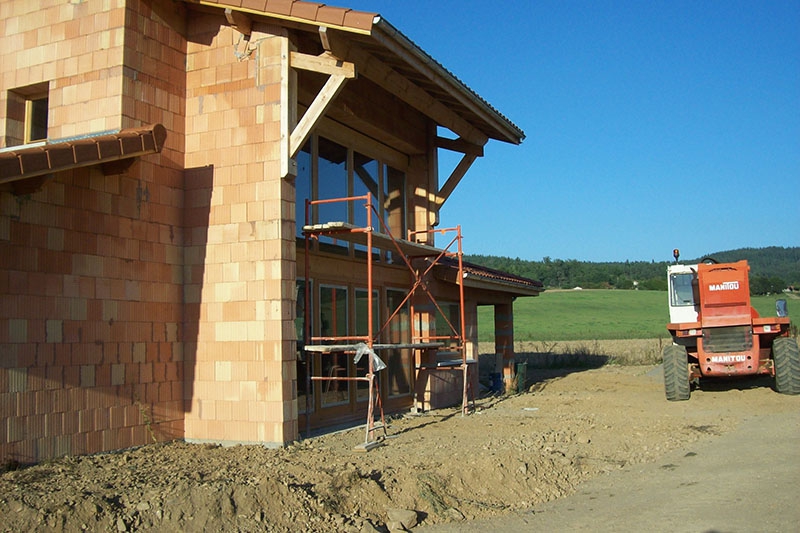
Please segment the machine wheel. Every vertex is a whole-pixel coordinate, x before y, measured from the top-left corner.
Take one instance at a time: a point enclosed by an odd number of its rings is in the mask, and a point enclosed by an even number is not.
[[[778,337],[773,342],[772,348],[775,373],[775,382],[776,390],[780,393],[794,395],[800,394],[800,350],[795,339],[787,337]]]
[[[680,345],[671,344],[664,347],[662,354],[665,391],[667,400],[672,401],[677,401],[688,400],[690,397],[690,384],[688,372],[688,356],[685,347]]]

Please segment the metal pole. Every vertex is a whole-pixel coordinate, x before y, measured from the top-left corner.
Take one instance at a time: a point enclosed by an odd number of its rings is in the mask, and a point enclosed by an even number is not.
[[[373,282],[372,259],[373,255],[372,246],[372,195],[368,191],[366,200],[367,220],[367,283],[368,287],[367,308],[368,316],[367,320],[368,324],[368,335],[367,344],[371,353],[374,345],[373,340]],[[368,375],[369,379],[368,384],[369,396],[367,422],[367,441],[374,440],[374,367],[372,355],[368,352]]]

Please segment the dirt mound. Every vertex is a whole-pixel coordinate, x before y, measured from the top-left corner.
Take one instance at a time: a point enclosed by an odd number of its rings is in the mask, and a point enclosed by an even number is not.
[[[652,366],[622,367],[610,366],[589,370],[528,370],[529,390],[523,394],[478,400],[476,413],[462,417],[459,408],[393,418],[385,444],[365,454],[353,450],[364,438],[363,430],[342,432],[300,442],[281,450],[254,446],[223,447],[175,442],[102,455],[66,458],[1,474],[0,479],[0,528],[4,531],[134,531],[138,530],[185,531],[232,530],[245,531],[385,531],[389,509],[415,510],[419,522],[429,524],[483,517],[525,508],[572,493],[582,481],[628,464],[653,461],[668,451],[736,427],[740,420],[764,410],[796,409],[796,403],[770,390],[769,380],[748,380],[695,392],[689,402],[666,403],[660,377]]]

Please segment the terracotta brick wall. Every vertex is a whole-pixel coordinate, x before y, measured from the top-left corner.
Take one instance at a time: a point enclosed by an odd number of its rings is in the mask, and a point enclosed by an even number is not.
[[[189,25],[186,157],[187,174],[186,269],[187,334],[186,357],[186,438],[191,441],[284,443],[297,438],[297,418],[294,383],[296,379],[294,347],[294,191],[292,182],[280,178],[280,141],[281,55],[285,56],[288,42],[278,29],[255,25],[249,44],[218,15],[195,15]]]
[[[123,103],[141,99],[147,79],[138,65],[121,66],[125,49],[137,48],[136,37],[123,31],[124,20],[133,16],[156,33],[147,37],[174,51],[147,64],[152,73],[172,71],[163,62],[176,60],[184,43],[161,23],[162,16],[135,2],[126,10],[123,1],[88,0],[83,2],[13,0],[0,3],[2,61],[0,127],[6,128],[7,90],[48,81],[50,105],[48,136],[54,138],[157,122],[170,122],[167,145],[160,155],[144,157],[121,174],[105,175],[98,167],[60,172],[37,193],[15,197],[6,185],[0,193],[0,461],[37,461],[60,455],[99,452],[183,436],[182,291],[183,272],[182,231],[183,186],[181,140],[184,87],[178,84],[167,97],[156,88],[148,104],[130,109]]]

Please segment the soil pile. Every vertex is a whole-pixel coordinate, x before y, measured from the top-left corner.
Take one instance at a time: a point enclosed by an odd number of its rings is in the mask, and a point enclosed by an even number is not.
[[[337,532],[387,531],[401,528],[396,510],[405,510],[422,525],[466,520],[527,508],[574,492],[582,481],[629,464],[655,461],[666,452],[732,429],[743,419],[764,410],[776,411],[797,409],[797,402],[771,391],[769,379],[728,382],[695,392],[689,402],[667,403],[657,366],[609,366],[588,370],[528,370],[529,389],[521,394],[477,400],[475,413],[462,417],[459,408],[393,418],[384,445],[364,454],[353,449],[364,440],[363,429],[331,434],[275,450],[256,446],[219,447],[176,442],[87,457],[68,457],[0,475],[0,531],[282,531]]]

